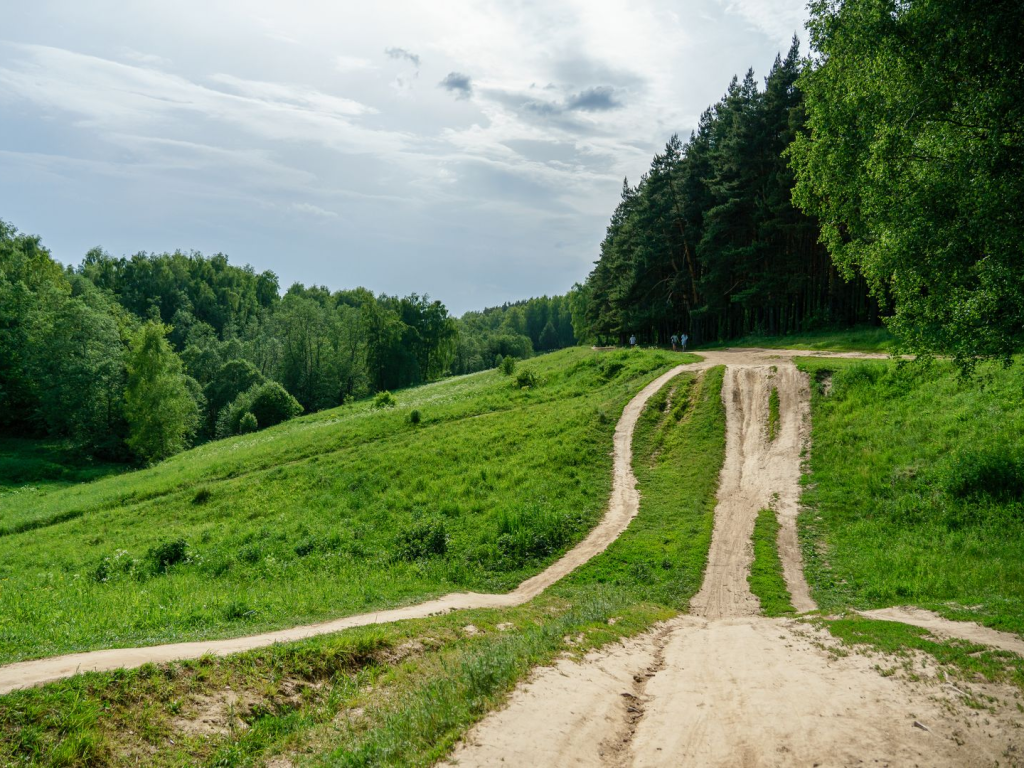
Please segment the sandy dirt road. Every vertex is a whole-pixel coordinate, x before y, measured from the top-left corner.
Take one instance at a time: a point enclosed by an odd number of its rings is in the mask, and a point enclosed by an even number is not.
[[[450,758],[461,766],[789,766],[916,765],[923,766],[1024,765],[1024,714],[1017,708],[1021,693],[1009,686],[944,683],[924,656],[908,660],[845,652],[826,632],[793,620],[763,618],[745,580],[752,557],[751,534],[758,509],[773,503],[780,519],[780,550],[785,577],[799,611],[814,608],[803,574],[795,528],[801,457],[809,441],[809,389],[789,358],[802,353],[734,350],[706,355],[705,365],[727,364],[722,396],[727,410],[727,455],[721,474],[714,532],[703,586],[691,604],[692,615],[669,621],[650,633],[589,655],[581,664],[567,658],[539,671],[513,693],[507,707],[479,723]],[[781,425],[775,441],[768,440],[766,427],[769,389],[779,389]],[[977,626],[945,621],[943,632],[955,636],[976,634]],[[967,702],[990,697],[991,708],[982,711]]]
[[[586,538],[545,570],[520,584],[514,591],[504,594],[454,593],[421,604],[385,611],[351,616],[327,622],[237,638],[94,651],[16,663],[0,667],[0,695],[9,691],[69,677],[81,672],[133,668],[146,664],[197,658],[207,654],[224,655],[366,625],[420,618],[461,609],[508,607],[523,604],[608,547],[626,528],[639,510],[639,499],[632,467],[632,437],[636,422],[648,400],[672,378],[684,370],[708,367],[707,362],[674,368],[648,384],[626,405],[616,427],[613,440],[613,478],[612,491],[607,510],[599,523]]]

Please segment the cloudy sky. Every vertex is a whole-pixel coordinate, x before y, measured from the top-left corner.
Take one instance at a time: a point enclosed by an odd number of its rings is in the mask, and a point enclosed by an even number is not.
[[[284,288],[295,281],[398,293],[429,293],[457,313],[534,295],[561,293],[588,274],[625,175],[636,180],[673,132],[688,136],[702,110],[722,95],[730,78],[752,66],[761,78],[805,19],[804,0],[477,0],[353,2],[349,0],[177,0],[173,3],[117,0],[36,0],[6,6],[0,37],[0,218],[41,237],[60,261],[74,264],[95,244],[116,255],[181,249],[228,253],[233,262],[276,271]]]

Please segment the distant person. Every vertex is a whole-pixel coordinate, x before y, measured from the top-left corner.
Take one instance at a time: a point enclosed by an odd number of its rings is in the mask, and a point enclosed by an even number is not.
[[[636,338],[635,334],[630,336],[629,341],[630,347],[631,349],[635,349],[636,345]]]
[[[676,351],[679,340],[679,336],[675,334],[671,336],[671,341],[672,351]]]
[[[686,350],[688,339],[688,335],[682,334],[680,338],[682,351]]]

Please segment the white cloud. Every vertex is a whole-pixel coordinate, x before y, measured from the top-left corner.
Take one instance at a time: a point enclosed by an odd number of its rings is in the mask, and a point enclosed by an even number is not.
[[[377,68],[369,59],[343,55],[337,55],[334,60],[336,70],[343,73],[350,73],[370,70]]]
[[[18,6],[0,45],[0,110],[4,116],[2,164],[18,172],[0,173],[0,211],[28,207],[70,231],[67,208],[51,207],[52,195],[29,200],[15,179],[34,176],[60,192],[62,179],[98,188],[112,239],[123,229],[117,216],[142,206],[119,180],[138,180],[149,192],[138,228],[162,226],[191,244],[201,227],[215,247],[244,262],[265,257],[283,278],[342,284],[364,279],[376,289],[428,291],[461,310],[460,296],[472,294],[476,303],[498,283],[505,298],[561,290],[586,274],[618,197],[623,175],[636,180],[673,132],[688,135],[702,110],[721,96],[732,76],[753,66],[761,76],[804,19],[803,0],[491,0],[391,0],[386,4],[310,0],[284,9],[277,0],[178,0],[173,4],[125,4],[115,24],[83,13],[73,29],[57,29],[51,19],[67,10],[62,0],[38,0]],[[549,252],[550,270],[519,276],[508,265]],[[320,253],[374,253],[375,258],[315,262]],[[163,196],[171,187],[179,197],[172,208]],[[217,217],[206,215],[208,201],[217,201]],[[301,221],[321,220],[322,226],[302,228]],[[274,265],[280,253],[296,254]]]
[[[303,203],[292,203],[289,207],[290,210],[300,213],[322,218],[332,219],[338,217],[337,213],[309,203],[301,202]]]

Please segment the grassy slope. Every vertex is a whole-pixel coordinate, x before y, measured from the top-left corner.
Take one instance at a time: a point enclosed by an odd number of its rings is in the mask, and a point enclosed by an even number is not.
[[[709,545],[718,472],[724,455],[724,413],[720,392],[722,371],[719,367],[694,388],[690,374],[673,381],[673,410],[666,415],[662,398],[651,403],[636,430],[634,465],[641,492],[641,514],[609,549],[530,604],[514,609],[465,612],[400,624],[364,628],[232,656],[115,673],[90,674],[0,698],[0,763],[126,765],[142,760],[153,765],[246,765],[283,754],[296,763],[341,765],[432,764],[467,727],[500,702],[534,664],[549,662],[568,648],[581,652],[622,636],[633,635],[684,606],[698,587]],[[216,734],[196,734],[182,728],[181,721],[195,720],[200,701],[214,701],[228,689],[240,698],[233,727]]]
[[[597,353],[573,349],[529,361],[544,383],[530,391],[514,390],[509,379],[491,371],[407,391],[394,411],[373,411],[367,402],[324,412],[252,435],[208,444],[149,469],[38,496],[21,495],[0,514],[0,526],[34,521],[42,527],[0,536],[0,663],[82,649],[236,635],[412,602],[457,589],[508,590],[581,538],[601,515],[610,487],[610,438],[623,405],[655,374],[683,358],[658,352]],[[163,571],[148,553],[181,538],[187,543],[186,560]],[[446,544],[446,554],[416,558],[417,547]],[[409,409],[416,407],[424,418],[418,427],[408,423]],[[63,515],[73,519],[48,525]]]
[[[932,608],[951,618],[975,620],[1002,629],[1024,634],[1024,369],[1019,362],[1008,370],[986,365],[978,381],[960,382],[947,362],[923,368],[892,363],[803,359],[798,364],[812,375],[813,449],[801,523],[806,571],[816,599],[823,611],[908,604]],[[834,370],[828,396],[822,383],[829,370]]]

